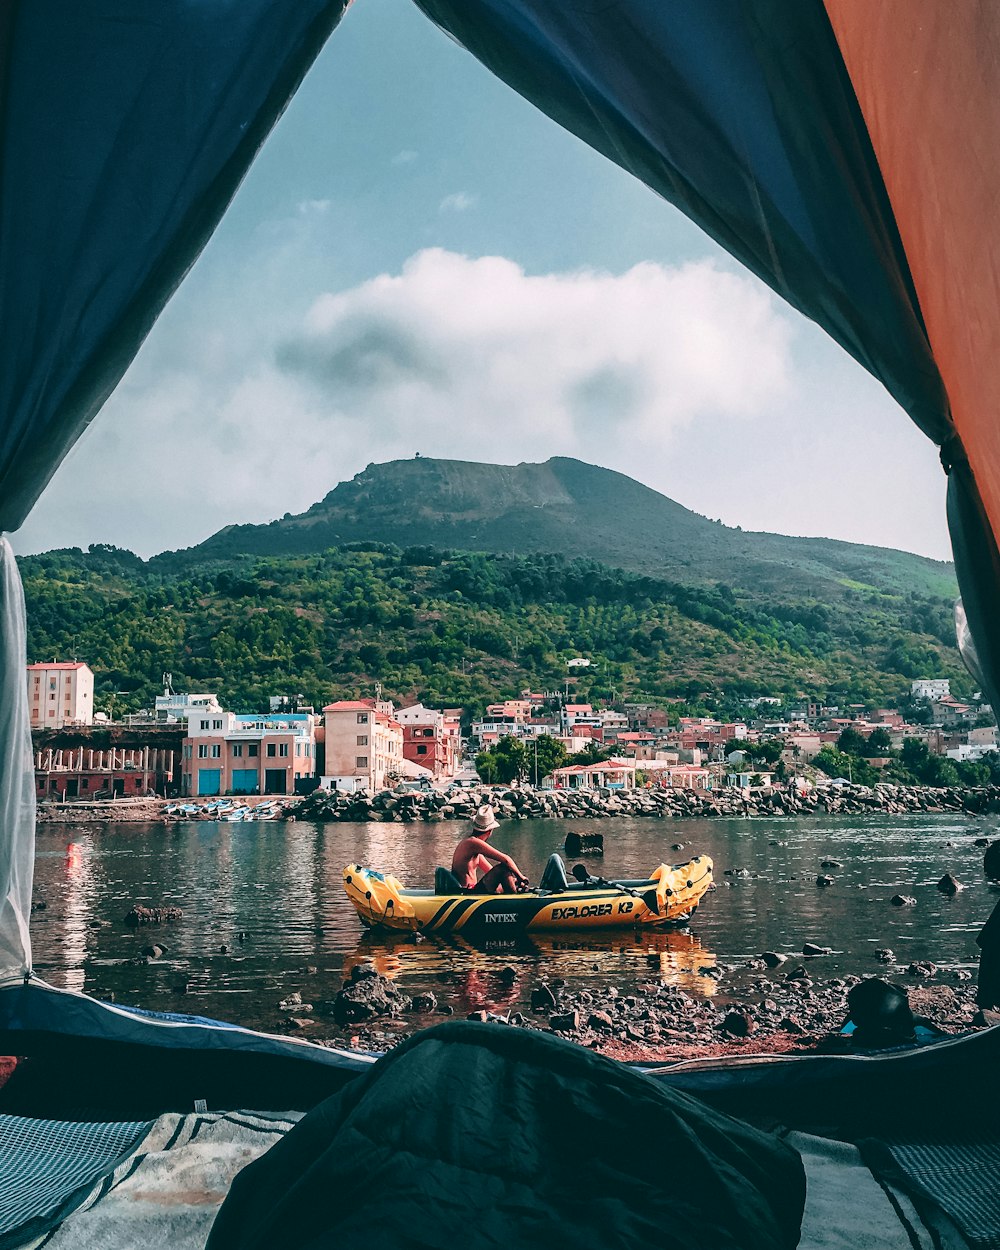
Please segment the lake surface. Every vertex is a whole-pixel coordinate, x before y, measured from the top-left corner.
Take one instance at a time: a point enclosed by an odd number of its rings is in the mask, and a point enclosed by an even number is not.
[[[660,862],[680,862],[698,853],[713,857],[717,884],[687,928],[666,932],[595,937],[585,933],[474,948],[461,941],[366,935],[342,888],[342,868],[352,861],[391,872],[407,884],[428,884],[436,864],[447,864],[466,824],[320,824],[303,822],[45,825],[38,827],[35,898],[46,905],[32,916],[34,966],[48,982],[138,1006],[202,1014],[274,1031],[284,1019],[276,1004],[294,992],[319,1006],[332,1000],[354,964],[371,962],[409,994],[429,989],[462,1013],[484,1006],[499,1010],[526,1008],[532,984],[560,977],[576,988],[630,987],[658,978],[707,997],[737,992],[744,961],[767,950],[798,954],[807,940],[835,950],[814,964],[816,976],[886,974],[874,952],[888,946],[904,969],[911,960],[930,959],[947,973],[962,968],[975,972],[975,937],[998,898],[985,882],[975,837],[995,836],[995,817],[874,816],[690,821],[615,819],[575,822],[544,820],[505,823],[494,838],[535,881],[568,829],[605,835],[605,856],[586,860],[591,871],[610,877],[641,877]],[[184,917],[175,924],[131,930],[122,921],[132,904],[182,907]],[[824,857],[841,861],[833,886],[818,888],[814,882]],[[936,889],[936,882],[949,870],[967,887],[951,899]],[[130,962],[154,941],[167,948],[164,957],[144,966]],[[313,1036],[337,1036],[337,1029],[319,1010]],[[894,908],[888,901],[897,892],[916,897],[916,907]],[[722,989],[706,970],[721,966],[728,971]],[[509,986],[496,973],[509,966],[518,974]],[[726,876],[727,869],[760,874],[749,878]]]

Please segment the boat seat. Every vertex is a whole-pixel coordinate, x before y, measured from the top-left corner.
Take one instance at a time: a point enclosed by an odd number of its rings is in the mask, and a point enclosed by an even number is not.
[[[464,892],[457,878],[449,869],[440,866],[435,869],[434,884],[434,894],[441,895],[460,894]]]
[[[553,853],[549,858],[539,882],[539,889],[555,892],[563,892],[569,888],[569,882],[564,861],[558,853]]]

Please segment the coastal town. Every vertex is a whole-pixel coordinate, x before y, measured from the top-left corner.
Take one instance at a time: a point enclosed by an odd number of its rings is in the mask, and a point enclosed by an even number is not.
[[[373,796],[390,790],[430,792],[495,784],[523,783],[537,790],[604,792],[637,791],[805,795],[817,789],[900,779],[893,773],[900,756],[924,765],[923,784],[970,784],[958,767],[997,760],[997,725],[986,703],[953,698],[947,678],[914,679],[907,694],[911,720],[896,708],[841,705],[806,697],[793,701],[762,697],[745,700],[742,720],[677,714],[668,704],[574,702],[566,692],[527,692],[489,704],[479,716],[463,708],[432,708],[418,702],[399,707],[376,686],[371,696],[336,700],[318,709],[288,695],[269,696],[266,712],[228,710],[212,693],[175,693],[168,674],[153,707],[115,719],[94,710],[94,673],[84,661],[29,664],[27,683],[35,759],[36,798],[44,805],[147,799],[195,803],[226,798],[301,799],[320,791],[339,796]]]

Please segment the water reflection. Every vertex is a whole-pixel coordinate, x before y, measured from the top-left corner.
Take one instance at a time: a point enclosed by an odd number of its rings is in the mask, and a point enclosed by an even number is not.
[[[525,935],[512,939],[472,942],[457,934],[428,935],[415,942],[414,935],[365,933],[343,962],[345,980],[355,966],[369,965],[388,978],[417,982],[435,980],[467,986],[468,999],[476,1006],[483,1006],[487,973],[500,979],[511,991],[498,1001],[516,1002],[522,973],[537,975],[539,969],[568,981],[612,984],[657,981],[705,996],[713,995],[717,984],[711,974],[717,963],[716,955],[692,932],[681,929],[637,933],[632,930],[553,937],[549,934]],[[491,1002],[497,1002],[495,986],[490,985]]]
[[[410,935],[365,935],[342,887],[342,868],[358,861],[394,874],[409,885],[430,884],[436,864],[447,864],[465,825],[453,821],[436,824],[192,823],[39,828],[35,898],[47,905],[31,918],[36,968],[48,981],[142,1006],[191,1010],[270,1028],[278,1025],[277,1002],[295,991],[307,1002],[330,1001],[355,963],[368,962],[397,979],[407,994],[449,986],[456,1011],[525,1001],[535,981],[561,978],[579,988],[630,987],[656,979],[705,996],[716,992],[716,982],[705,970],[720,964],[730,970],[768,949],[798,956],[806,940],[834,948],[816,974],[883,973],[874,951],[891,947],[903,969],[912,960],[929,959],[946,969],[975,968],[975,935],[996,901],[982,878],[982,852],[974,838],[993,831],[989,821],[952,815],[673,822],[623,819],[588,823],[605,835],[605,857],[590,866],[606,877],[640,877],[654,864],[704,853],[714,858],[718,889],[703,902],[689,929],[651,933],[539,935],[525,944],[478,946],[443,934],[415,943]],[[535,880],[571,824],[547,820],[504,823],[496,840]],[[181,921],[155,929],[130,930],[122,920],[133,903],[181,907]],[[820,890],[814,883],[824,857],[842,861],[833,886]],[[967,887],[952,898],[937,891],[935,882],[950,871]],[[135,958],[153,941],[168,950],[148,966]],[[916,907],[894,908],[888,901],[895,892],[915,896]]]

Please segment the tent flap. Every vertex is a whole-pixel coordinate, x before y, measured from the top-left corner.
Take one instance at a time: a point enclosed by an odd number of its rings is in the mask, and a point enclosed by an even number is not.
[[[58,0],[32,0],[9,9],[0,126],[0,323],[4,328],[0,374],[0,531],[17,529],[60,462],[117,384],[170,296],[209,239],[261,144],[348,4],[348,0],[224,0],[203,4],[140,0],[91,0],[79,6]]]
[[[33,875],[35,803],[34,778],[25,664],[26,627],[23,591],[14,555],[7,540],[0,535],[0,983],[9,976],[26,974],[32,964],[28,924],[30,915]]]

